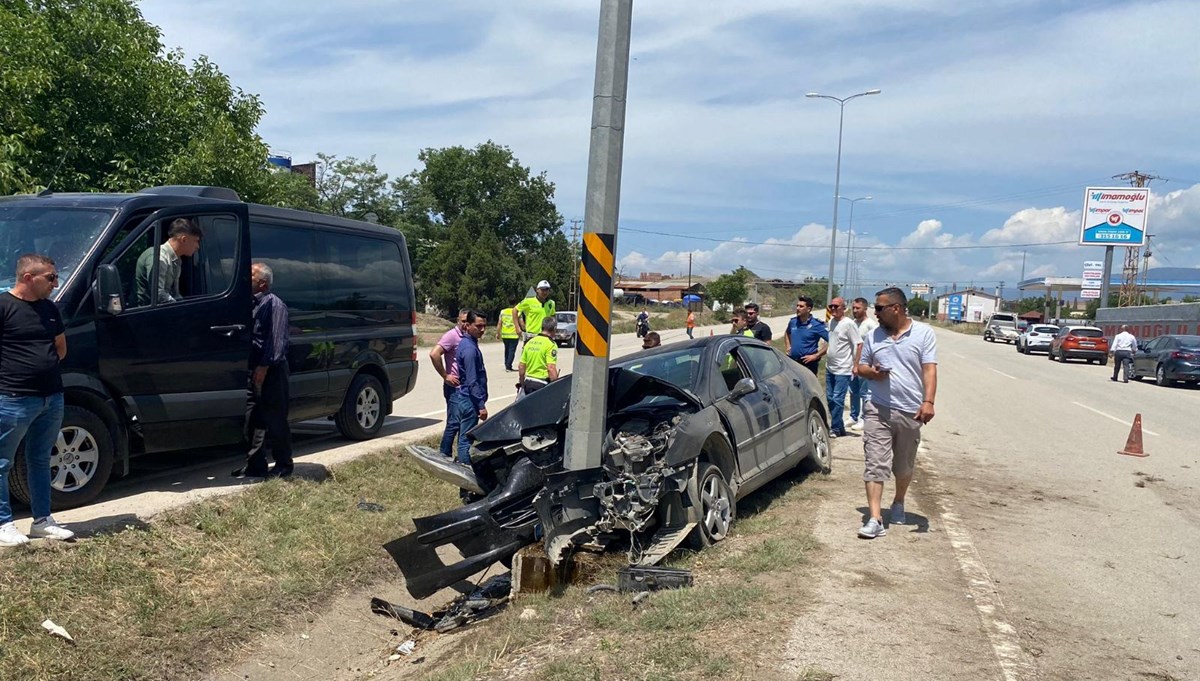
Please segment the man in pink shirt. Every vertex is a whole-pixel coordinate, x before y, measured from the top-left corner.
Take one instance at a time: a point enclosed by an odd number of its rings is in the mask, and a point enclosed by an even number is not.
[[[443,380],[443,396],[448,403],[459,384],[459,378],[457,374],[456,357],[458,347],[467,330],[466,309],[459,312],[456,325],[445,333],[431,351],[430,356],[434,369]]]

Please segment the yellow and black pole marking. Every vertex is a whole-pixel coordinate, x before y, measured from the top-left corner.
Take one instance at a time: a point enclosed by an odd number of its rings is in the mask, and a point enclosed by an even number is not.
[[[584,233],[579,280],[581,294],[578,307],[577,332],[578,344],[575,352],[581,355],[597,357],[607,357],[610,336],[615,234]]]

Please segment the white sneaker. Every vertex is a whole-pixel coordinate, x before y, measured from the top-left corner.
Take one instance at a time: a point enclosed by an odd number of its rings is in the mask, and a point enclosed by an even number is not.
[[[856,421],[852,422],[848,428],[850,430],[861,431],[864,427],[864,421],[861,419]]]
[[[29,543],[29,538],[20,532],[16,527],[14,523],[10,521],[0,526],[0,547],[14,547]]]
[[[43,538],[57,540],[67,540],[71,539],[75,536],[74,532],[59,525],[55,522],[52,516],[48,516],[34,522],[31,528],[29,536],[32,538]]]

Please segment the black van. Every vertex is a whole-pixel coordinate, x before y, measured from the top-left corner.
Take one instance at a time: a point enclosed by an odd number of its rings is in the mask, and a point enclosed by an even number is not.
[[[250,264],[265,261],[274,272],[273,291],[288,305],[290,316],[291,421],[329,417],[348,439],[369,439],[378,433],[395,400],[412,390],[417,374],[413,278],[405,240],[399,231],[363,222],[242,202],[233,190],[215,187],[171,186],[147,189],[134,194],[47,194],[0,198],[0,291],[12,287],[17,257],[30,251],[50,256],[56,262],[61,282],[53,297],[67,325],[68,354],[63,364],[66,409],[62,433],[51,460],[54,508],[68,508],[94,500],[113,473],[127,474],[131,455],[239,443],[243,434],[252,305]],[[147,282],[156,280],[169,225],[180,216],[196,221],[204,231],[198,253],[179,260],[178,299],[170,300]],[[12,496],[29,501],[25,464],[17,460],[10,476]]]

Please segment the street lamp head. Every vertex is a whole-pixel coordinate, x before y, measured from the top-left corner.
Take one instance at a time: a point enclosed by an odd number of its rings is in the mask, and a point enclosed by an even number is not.
[[[876,89],[872,89],[865,92],[864,95],[876,95],[881,93],[881,89],[877,88]]]
[[[805,96],[809,98],[814,98],[823,96],[819,93],[815,92],[810,92],[805,94]]]

